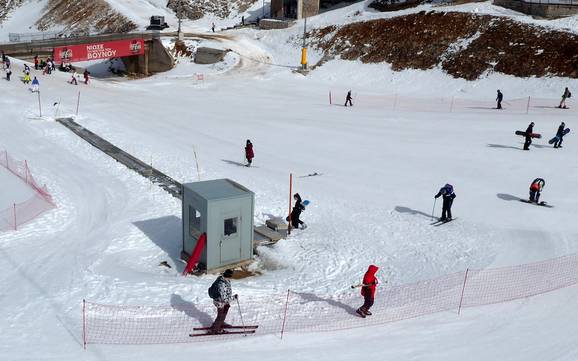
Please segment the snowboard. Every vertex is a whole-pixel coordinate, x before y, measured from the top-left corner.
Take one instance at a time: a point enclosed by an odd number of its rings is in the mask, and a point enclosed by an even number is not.
[[[548,143],[550,144],[554,144],[559,138],[560,137],[556,136],[550,140],[549,141]],[[567,128],[563,131],[563,135],[565,135],[569,133],[571,129]]]
[[[543,201],[536,203],[526,199],[520,199],[520,201],[525,203],[532,204],[539,206],[541,206],[549,208],[553,208],[554,207],[550,205]]]
[[[541,134],[537,133],[531,133],[531,138],[541,139]],[[516,131],[515,134],[518,135],[526,137],[526,132],[524,131]]]

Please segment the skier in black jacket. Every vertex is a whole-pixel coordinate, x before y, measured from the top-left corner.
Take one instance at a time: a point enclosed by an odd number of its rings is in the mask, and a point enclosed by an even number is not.
[[[456,196],[453,189],[453,185],[447,184],[440,189],[438,193],[434,196],[437,200],[441,195],[443,199],[442,212],[442,216],[440,219],[441,222],[451,221],[452,219],[451,207]]]
[[[345,107],[347,107],[348,103],[351,107],[352,105],[353,107],[352,100],[351,90],[349,90],[346,96]]]
[[[502,109],[501,103],[502,103],[503,98],[503,94],[498,88],[497,93],[497,99],[496,97],[497,105],[497,109]]]
[[[300,216],[301,212],[305,210],[305,206],[302,204],[302,200],[299,194],[295,192],[294,196],[295,204],[291,213],[290,220],[293,228],[294,228],[298,229],[301,224],[301,227],[304,223],[304,222],[300,220]]]
[[[526,130],[525,141],[523,149],[525,150],[529,150],[529,146],[531,145],[532,141],[532,136],[533,132],[534,122],[531,122]]]
[[[562,147],[563,135],[564,137],[565,124],[566,123],[562,122],[557,131],[556,136],[556,140],[554,144],[554,148],[560,148]]]

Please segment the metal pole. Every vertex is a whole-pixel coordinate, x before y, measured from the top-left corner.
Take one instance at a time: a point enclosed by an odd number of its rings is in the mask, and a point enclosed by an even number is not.
[[[83,298],[82,318],[83,316],[83,346],[86,351],[87,340],[86,333],[86,302]]]
[[[289,206],[288,225],[288,235],[292,234],[291,233],[291,217],[292,199],[292,173],[290,173],[290,183],[289,202]]]
[[[437,199],[438,198],[434,198],[434,204],[432,208],[432,215],[431,217],[433,221],[434,218],[435,207]]]
[[[460,315],[462,306],[463,298],[466,284],[469,271],[469,269],[466,269],[463,285],[461,293],[461,296],[458,311],[458,315]]]
[[[41,104],[40,91],[37,92],[38,96],[39,112],[39,116],[42,117],[42,111]]]
[[[241,323],[243,327],[244,331],[247,331],[245,327],[245,325],[241,309],[238,297],[237,295],[236,299],[240,316],[241,320]],[[245,335],[246,337],[246,334]]]
[[[286,303],[284,312],[284,316],[282,326],[281,335],[281,339],[283,339],[284,332],[286,323],[288,309],[288,305],[290,290],[288,290],[287,293]]]
[[[265,0],[263,0],[263,7],[262,14],[262,18],[265,18]]]
[[[80,90],[78,93],[77,103],[76,112],[76,116],[78,116],[79,109],[80,95]]]

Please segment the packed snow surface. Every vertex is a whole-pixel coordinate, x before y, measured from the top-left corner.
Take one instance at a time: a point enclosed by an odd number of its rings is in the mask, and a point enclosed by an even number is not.
[[[349,360],[372,359],[430,360],[575,360],[578,354],[574,338],[577,330],[576,287],[521,301],[469,310],[460,315],[445,313],[377,327],[321,334],[288,334],[283,341],[271,336],[215,343],[156,346],[80,346],[81,299],[107,304],[168,305],[175,296],[192,303],[206,302],[206,292],[214,276],[180,278],[180,202],[100,152],[54,121],[55,116],[73,115],[80,90],[79,123],[132,154],[182,182],[230,177],[256,193],[255,223],[287,215],[289,172],[295,176],[294,189],[311,202],[302,217],[309,227],[270,248],[262,248],[254,266],[262,275],[232,282],[241,299],[267,300],[268,295],[292,290],[326,297],[352,292],[348,286],[358,282],[369,264],[380,265],[379,277],[397,285],[473,268],[486,268],[531,262],[577,252],[578,172],[574,160],[578,155],[574,134],[569,133],[561,150],[546,144],[562,120],[573,130],[576,111],[555,109],[565,85],[574,88],[568,79],[521,79],[493,74],[473,83],[451,78],[437,70],[392,72],[386,64],[364,65],[355,62],[333,61],[305,76],[290,71],[299,60],[299,49],[287,45],[284,31],[258,32],[248,30],[235,33],[226,46],[235,50],[223,67],[200,67],[182,62],[173,71],[140,80],[95,80],[88,86],[66,84],[70,75],[59,73],[40,77],[44,116],[39,118],[36,97],[14,76],[12,82],[0,81],[0,147],[34,164],[34,175],[40,184],[46,183],[58,207],[15,232],[0,233],[0,360],[76,359],[95,360],[188,360],[202,356],[206,360],[269,358],[273,360]],[[453,183],[457,195],[453,210],[458,220],[438,228],[429,226],[435,192],[446,183]],[[547,179],[542,198],[555,206],[549,209],[511,200],[526,197],[530,182],[538,176]],[[533,121],[543,137],[527,152],[520,150],[523,138],[513,135]],[[439,97],[464,99],[489,104],[451,111],[436,104]],[[513,106],[529,96],[546,99],[547,107],[531,107],[527,114]],[[252,139],[255,151],[254,168],[242,167],[245,139]],[[354,108],[329,104],[329,91],[338,105],[350,88],[354,93]],[[497,88],[505,92],[504,111],[491,109]],[[391,99],[401,102],[399,108],[390,106]],[[23,66],[15,61],[16,76]],[[173,268],[158,267],[166,260]]]

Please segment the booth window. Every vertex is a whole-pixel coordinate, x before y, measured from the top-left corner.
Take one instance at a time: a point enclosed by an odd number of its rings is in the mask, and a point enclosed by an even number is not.
[[[238,218],[236,217],[234,218],[229,218],[224,220],[224,234],[225,236],[229,236],[233,235],[237,233],[238,223]]]
[[[189,231],[190,235],[195,235],[201,233],[201,213],[193,207],[189,205],[189,226],[190,230]]]

